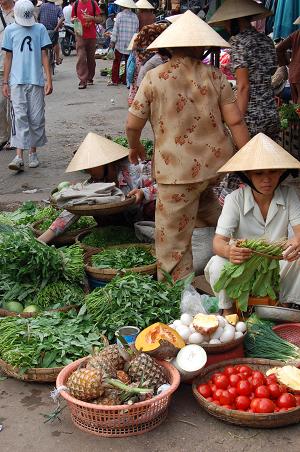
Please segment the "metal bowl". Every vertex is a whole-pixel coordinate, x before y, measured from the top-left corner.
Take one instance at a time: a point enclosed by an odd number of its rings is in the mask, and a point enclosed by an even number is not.
[[[270,306],[264,305],[255,305],[255,311],[258,317],[265,320],[270,320],[276,322],[289,322],[296,323],[300,322],[300,310],[281,307]]]

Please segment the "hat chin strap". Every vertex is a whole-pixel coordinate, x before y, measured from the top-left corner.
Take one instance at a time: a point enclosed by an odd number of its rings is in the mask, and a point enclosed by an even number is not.
[[[287,169],[280,177],[278,183],[275,189],[277,189],[280,184],[290,175],[292,175],[293,178],[296,178],[298,175],[299,171],[295,169]],[[255,191],[260,194],[262,194],[254,185],[252,182],[244,172],[236,172],[236,173],[242,181],[248,185]]]

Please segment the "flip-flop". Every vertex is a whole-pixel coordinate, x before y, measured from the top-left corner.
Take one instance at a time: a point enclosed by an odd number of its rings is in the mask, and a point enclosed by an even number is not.
[[[79,84],[78,89],[86,89],[87,87],[87,85],[85,84]]]

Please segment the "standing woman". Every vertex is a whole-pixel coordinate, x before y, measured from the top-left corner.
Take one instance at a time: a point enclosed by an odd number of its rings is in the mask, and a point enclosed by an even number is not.
[[[133,164],[145,159],[145,150],[140,140],[141,133],[147,121],[151,123],[155,139],[154,168],[155,177],[158,184],[158,196],[156,204],[156,254],[158,261],[158,278],[163,279],[163,271],[170,273],[174,280],[183,278],[193,271],[191,239],[200,209],[205,220],[207,213],[205,209],[211,208],[211,204],[204,201],[205,192],[216,176],[217,170],[229,159],[233,152],[232,142],[226,133],[223,122],[227,124],[237,147],[242,147],[249,139],[248,132],[235,101],[231,87],[225,76],[217,69],[201,62],[205,49],[213,47],[226,47],[230,45],[210,27],[192,12],[188,11],[171,25],[149,46],[149,50],[168,49],[172,54],[170,60],[147,73],[141,84],[128,114],[126,130],[130,148],[129,159]]]
[[[156,22],[156,17],[153,11],[155,9],[152,5],[148,0],[138,0],[135,5],[138,10],[139,27],[139,31],[146,25],[150,25]]]
[[[260,131],[275,140],[280,128],[280,124],[273,90],[271,84],[271,77],[275,73],[277,66],[276,49],[271,39],[251,26],[252,21],[272,15],[270,11],[251,0],[225,0],[209,21],[210,25],[224,27],[231,36],[230,40],[231,48],[231,69],[237,81],[237,103],[248,127],[251,138]]]

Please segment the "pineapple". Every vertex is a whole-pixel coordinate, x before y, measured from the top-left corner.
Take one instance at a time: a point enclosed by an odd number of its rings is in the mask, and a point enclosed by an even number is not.
[[[128,374],[124,371],[120,370],[121,371],[117,371],[116,375],[117,379],[121,381],[122,383],[127,384],[127,385],[131,383],[131,380]]]
[[[67,382],[67,386],[71,395],[76,398],[83,401],[89,401],[99,397],[104,393],[103,382],[103,373],[100,371],[102,370],[81,368],[71,374]]]
[[[89,361],[86,368],[94,368],[98,369],[101,368],[105,368],[108,374],[112,376],[116,376],[116,371],[123,370],[125,361],[122,357],[119,352],[118,345],[114,344],[115,345],[110,345],[106,347],[100,352],[94,355]],[[114,370],[113,374],[111,373],[113,368]],[[108,369],[111,368],[111,371]]]
[[[120,390],[107,388],[103,394],[103,395],[98,398],[91,403],[102,405],[118,405],[122,404],[119,391]]]
[[[156,390],[163,384],[168,383],[168,381],[164,370],[155,360],[145,353],[140,353],[133,356],[133,357],[129,362],[127,371],[129,376],[133,382],[137,382],[155,390]]]

